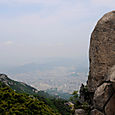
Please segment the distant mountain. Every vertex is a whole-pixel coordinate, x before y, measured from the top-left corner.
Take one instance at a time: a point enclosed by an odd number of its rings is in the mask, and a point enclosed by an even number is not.
[[[54,96],[52,96],[47,93],[43,91],[39,91],[35,88],[30,86],[31,85],[27,85],[26,83],[16,81],[11,79],[7,77],[8,76],[4,74],[0,74],[0,82],[1,82],[8,86],[12,89],[18,93],[23,93],[31,95],[36,95],[40,97],[49,98],[54,98]]]
[[[8,76],[4,74],[0,74],[0,81],[6,85],[10,87],[17,92],[22,93],[34,94],[38,93],[38,90],[22,82],[15,81],[10,79],[11,78],[6,77]]]
[[[43,59],[39,62],[33,63],[29,63],[18,66],[6,67],[8,66],[4,67],[0,67],[0,71],[5,73],[12,74],[24,73],[29,72],[37,71],[37,70],[41,71],[53,69],[54,67],[67,66],[65,67],[74,66],[77,68],[77,71],[82,72],[87,72],[88,70],[87,64],[88,65],[86,62],[87,62],[85,59],[79,60],[67,58],[49,58],[47,59]]]
[[[49,98],[54,97],[52,96],[47,93],[43,91],[39,91],[33,87],[31,87],[31,86],[26,84],[26,83],[16,81],[11,79],[7,77],[8,76],[4,74],[0,74],[0,82],[1,82],[8,86],[12,89],[18,93],[23,93],[31,95],[36,95],[40,97]]]

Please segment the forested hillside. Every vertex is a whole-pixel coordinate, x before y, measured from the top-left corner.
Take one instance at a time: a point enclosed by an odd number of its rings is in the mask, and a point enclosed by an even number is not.
[[[52,109],[52,108],[47,105],[42,101],[38,100],[39,99],[32,97],[27,96],[29,95],[23,94],[19,94],[14,91],[10,88],[4,84],[3,85],[0,81],[0,101],[1,99],[0,104],[0,113],[4,115],[11,115],[9,114],[13,115],[11,114],[16,115],[25,115],[23,114],[28,115],[60,115],[60,114]]]
[[[65,104],[67,101],[63,99],[51,96],[43,91],[39,91],[32,87],[24,83],[15,81],[7,77],[8,76],[4,74],[0,74],[0,108],[0,113],[4,115],[4,114],[7,115],[13,114],[13,115],[17,114],[22,115],[41,115],[70,115],[71,113],[71,112],[70,108],[66,105]]]

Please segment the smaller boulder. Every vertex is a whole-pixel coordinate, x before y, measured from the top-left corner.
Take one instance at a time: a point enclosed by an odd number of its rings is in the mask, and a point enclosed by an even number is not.
[[[86,115],[85,112],[85,110],[81,109],[77,109],[76,108],[75,113],[74,115]]]
[[[114,89],[115,89],[115,64],[109,71],[109,76],[107,80],[108,82],[109,80],[112,84]]]
[[[103,113],[96,109],[95,109],[91,111],[90,115],[105,115]]]
[[[112,89],[112,84],[110,83],[103,83],[100,87],[99,86],[95,92],[94,97],[94,106],[95,108],[99,108],[99,109],[103,110],[103,108],[108,100],[112,95],[114,92],[113,87]]]
[[[74,109],[74,104],[71,102],[65,102],[67,103],[63,103],[68,106],[71,110],[72,112]]]

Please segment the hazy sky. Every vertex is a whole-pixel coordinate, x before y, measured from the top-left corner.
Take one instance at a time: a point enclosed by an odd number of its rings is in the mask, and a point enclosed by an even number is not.
[[[0,0],[0,63],[1,65],[12,64],[21,64],[26,63],[33,62],[40,58],[45,57],[54,57],[79,58],[87,58],[88,56],[88,47],[89,45],[90,35],[95,25],[99,18],[109,11],[114,10],[115,6],[115,1],[113,0]]]

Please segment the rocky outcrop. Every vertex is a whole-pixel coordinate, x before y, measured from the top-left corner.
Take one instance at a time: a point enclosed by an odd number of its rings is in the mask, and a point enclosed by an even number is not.
[[[10,79],[6,76],[8,75],[2,74],[0,74],[0,82],[4,83],[5,85],[10,86],[8,85],[13,83],[12,82],[8,80]]]
[[[74,104],[73,103],[69,101],[69,102],[64,103],[65,105],[69,107],[72,112],[74,109]]]
[[[110,83],[104,83],[99,87],[98,87],[94,94],[93,103],[95,108],[98,108],[99,110],[103,110],[103,108],[108,100],[109,100],[112,95],[113,95],[114,91]]]
[[[38,92],[38,90],[22,82],[15,81],[11,79],[8,77],[6,77],[8,76],[4,74],[0,74],[0,82],[1,82],[6,85],[13,89],[13,90],[18,92],[21,93],[35,94],[39,93]]]
[[[91,111],[90,115],[105,115],[103,113],[96,109],[95,109]]]
[[[88,80],[88,90],[92,95],[90,100],[92,100],[92,111],[89,113],[92,115],[115,115],[115,10],[104,15],[98,22],[91,36],[90,47],[89,53],[90,67],[89,75]]]
[[[77,109],[76,108],[75,113],[74,115],[85,115],[85,111],[82,109]]]

